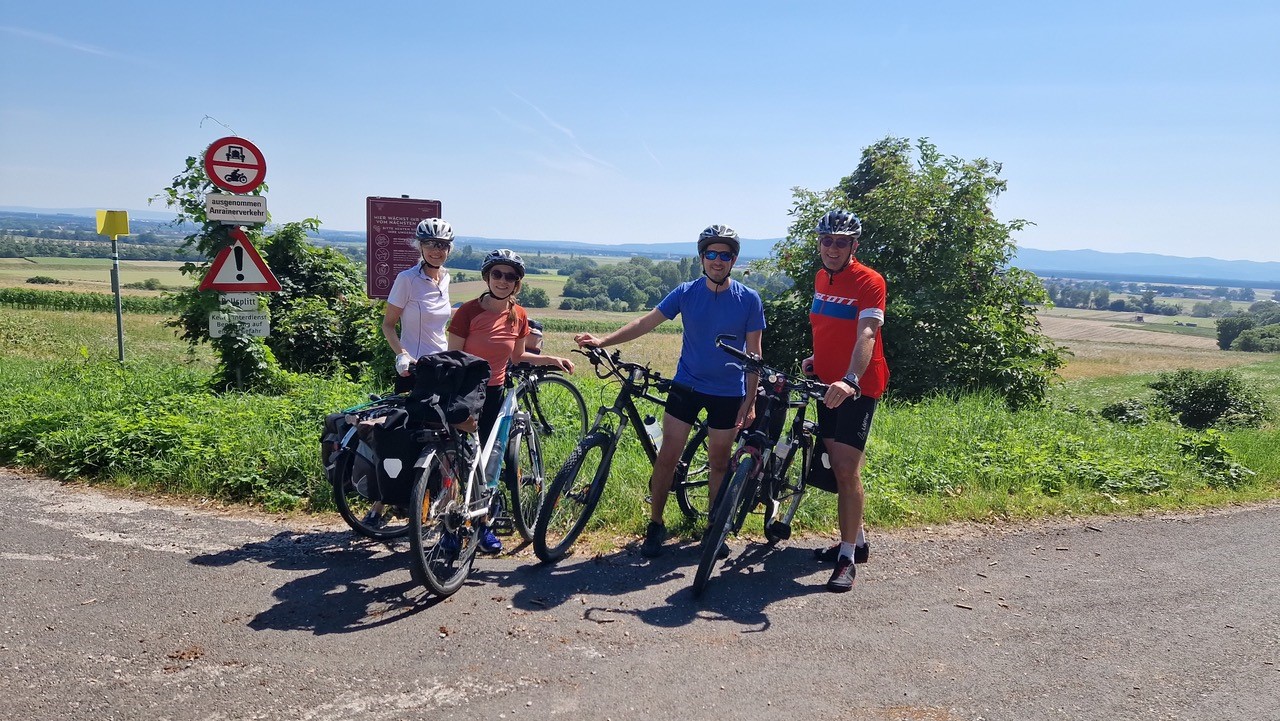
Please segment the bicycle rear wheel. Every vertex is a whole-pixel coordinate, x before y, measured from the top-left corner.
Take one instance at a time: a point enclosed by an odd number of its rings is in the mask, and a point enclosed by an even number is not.
[[[544,467],[541,452],[541,442],[535,422],[527,421],[514,428],[508,442],[503,470],[504,480],[511,498],[511,514],[515,528],[524,540],[533,541],[533,531],[546,489]]]
[[[598,430],[584,438],[571,455],[549,486],[535,525],[533,541],[534,552],[542,562],[553,562],[563,557],[586,526],[601,496],[606,482],[613,449],[614,436]]]
[[[375,540],[385,541],[403,536],[409,532],[409,524],[405,510],[386,505],[380,506],[380,513],[369,515],[375,504],[358,490],[362,487],[368,488],[368,484],[376,483],[376,479],[367,478],[361,479],[352,477],[355,453],[354,449],[345,448],[339,450],[331,460],[336,464],[331,481],[334,503],[342,518],[356,533]]]
[[[739,506],[744,497],[750,499],[746,502],[754,502],[755,488],[746,488],[756,481],[753,476],[757,460],[749,455],[743,455],[730,479],[722,485],[717,498],[712,508],[709,524],[701,544],[699,565],[693,583],[693,592],[696,598],[702,594],[717,560],[718,550],[731,531],[735,530],[735,520],[739,513]]]
[[[409,529],[413,575],[435,594],[444,597],[455,593],[464,583],[470,572],[478,546],[478,527],[465,519],[466,499],[461,496],[461,483],[454,472],[444,473],[440,457],[433,457],[416,480],[411,495]]]
[[[708,492],[709,468],[707,452],[707,425],[701,421],[696,426],[683,452],[674,474],[672,487],[679,507],[686,517],[692,520],[708,515]]]

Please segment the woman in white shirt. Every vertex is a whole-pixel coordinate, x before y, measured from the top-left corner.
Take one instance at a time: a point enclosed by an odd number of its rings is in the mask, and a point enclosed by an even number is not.
[[[420,222],[416,229],[415,238],[409,241],[420,253],[422,261],[398,274],[391,288],[382,325],[383,334],[396,356],[396,392],[405,392],[412,389],[413,383],[409,368],[421,356],[447,350],[446,326],[450,318],[449,273],[442,267],[451,249],[454,235],[450,224],[438,218],[429,218]]]

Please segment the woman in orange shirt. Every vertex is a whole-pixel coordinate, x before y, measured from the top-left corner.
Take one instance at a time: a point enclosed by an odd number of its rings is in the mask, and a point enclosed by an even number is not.
[[[489,288],[480,297],[462,304],[455,312],[448,328],[448,350],[461,350],[484,359],[491,365],[485,401],[479,421],[480,443],[486,442],[505,398],[505,381],[508,362],[515,363],[526,362],[538,366],[552,365],[572,374],[574,363],[567,358],[531,353],[526,350],[526,341],[530,331],[526,310],[515,302],[526,270],[521,257],[509,249],[500,249],[487,254],[480,270]],[[501,551],[501,542],[486,528],[480,538],[480,550],[490,553]]]

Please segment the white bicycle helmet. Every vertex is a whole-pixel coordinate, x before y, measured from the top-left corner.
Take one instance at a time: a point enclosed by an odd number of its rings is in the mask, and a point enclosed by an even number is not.
[[[417,241],[437,240],[453,242],[454,234],[450,224],[442,219],[436,218],[428,218],[421,221],[416,228],[415,236]]]
[[[482,275],[487,275],[489,269],[495,265],[504,264],[512,267],[520,278],[525,277],[525,266],[521,257],[513,251],[508,249],[497,249],[487,254],[484,259],[482,264],[481,271]]]

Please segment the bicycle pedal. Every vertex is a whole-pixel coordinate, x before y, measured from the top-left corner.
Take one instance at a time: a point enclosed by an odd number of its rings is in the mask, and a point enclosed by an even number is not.
[[[489,524],[489,528],[495,535],[502,536],[512,536],[515,532],[513,520],[510,516],[499,516],[491,520]]]
[[[771,535],[779,540],[788,540],[791,536],[791,528],[790,524],[779,522],[772,522],[769,527],[770,536]]]

